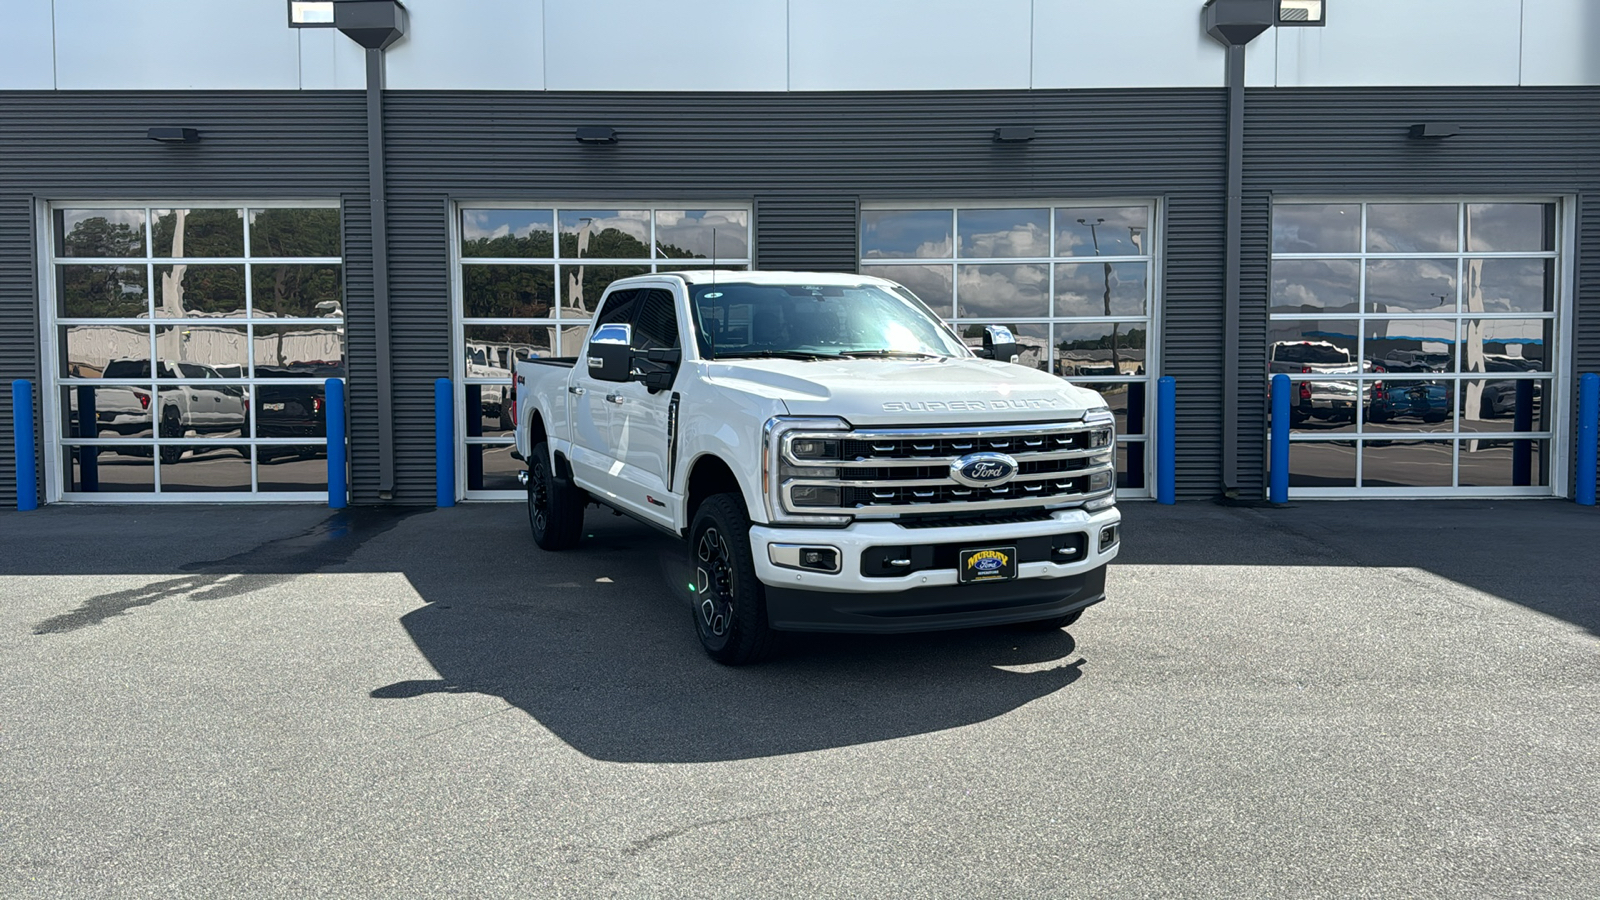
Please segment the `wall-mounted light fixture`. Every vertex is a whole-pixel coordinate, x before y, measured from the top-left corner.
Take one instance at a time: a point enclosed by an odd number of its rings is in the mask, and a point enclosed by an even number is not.
[[[1324,0],[1278,0],[1277,21],[1278,26],[1295,27],[1318,27],[1326,24]]]
[[[330,0],[322,0],[315,2],[308,0],[288,0],[288,17],[290,26],[300,28],[330,28],[335,26],[334,3]]]
[[[1031,141],[1035,136],[1035,126],[1002,126],[995,130],[993,138],[995,142],[1011,143]]]
[[[1408,129],[1409,138],[1430,140],[1450,138],[1459,135],[1461,130],[1459,125],[1449,123],[1433,122],[1413,124]]]
[[[180,127],[153,127],[148,129],[147,136],[150,140],[165,143],[193,144],[200,142],[200,135],[197,129]]]
[[[578,126],[575,132],[575,138],[579,143],[592,144],[607,144],[616,143],[618,138],[614,128],[603,126]]]

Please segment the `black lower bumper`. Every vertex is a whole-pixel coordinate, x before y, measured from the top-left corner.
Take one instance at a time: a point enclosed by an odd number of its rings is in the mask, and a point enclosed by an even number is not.
[[[1081,575],[1051,579],[1025,579],[989,584],[935,586],[890,593],[837,593],[766,587],[768,623],[774,630],[823,632],[894,633],[946,630],[1016,623],[1052,618],[1095,604],[1105,598],[1105,565]]]

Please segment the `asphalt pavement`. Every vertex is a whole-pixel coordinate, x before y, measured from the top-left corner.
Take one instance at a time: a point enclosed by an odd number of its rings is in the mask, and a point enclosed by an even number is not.
[[[701,656],[689,619],[681,545],[628,521],[591,511],[584,546],[559,555],[535,549],[519,505],[333,511],[311,506],[54,507],[0,517],[0,897],[1498,897],[1600,897],[1600,513],[1557,502],[1308,502],[1281,509],[1125,504],[1124,551],[1109,575],[1109,598],[1067,631],[978,630],[903,637],[790,635],[777,659],[756,668],[724,669]]]

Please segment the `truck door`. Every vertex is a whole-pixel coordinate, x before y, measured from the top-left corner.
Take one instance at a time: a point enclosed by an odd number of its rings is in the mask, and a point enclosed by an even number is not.
[[[584,487],[601,495],[610,493],[602,487],[615,479],[612,472],[618,461],[611,430],[613,412],[619,404],[607,397],[614,397],[621,385],[598,380],[589,375],[584,354],[581,353],[569,382],[567,399],[572,443],[570,459],[575,480]],[[604,300],[600,314],[596,316],[591,336],[597,333],[602,325],[613,323],[629,323],[635,311],[640,290],[615,291]]]
[[[671,526],[677,503],[669,496],[668,480],[670,457],[669,412],[674,391],[662,390],[652,393],[641,381],[610,385],[611,394],[621,399],[612,408],[611,443],[622,465],[618,499],[639,514]],[[633,321],[633,345],[636,350],[680,349],[677,305],[672,292],[661,287],[641,290]],[[641,361],[638,368],[647,369],[655,364]]]

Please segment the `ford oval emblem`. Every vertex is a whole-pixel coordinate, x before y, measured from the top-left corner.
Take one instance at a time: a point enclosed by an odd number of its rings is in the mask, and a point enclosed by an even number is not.
[[[1014,478],[1018,470],[1018,463],[1011,457],[1002,453],[985,452],[970,454],[951,461],[951,478],[961,484],[972,487],[986,487],[1003,485]]]

